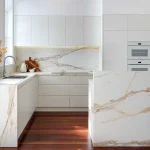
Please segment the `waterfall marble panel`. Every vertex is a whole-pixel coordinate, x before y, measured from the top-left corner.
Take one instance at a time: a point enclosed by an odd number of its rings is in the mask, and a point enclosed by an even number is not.
[[[92,142],[95,147],[104,146],[104,147],[111,146],[115,147],[116,146],[150,146],[150,129],[149,131],[150,123],[150,72],[122,72],[118,73],[110,72],[94,72],[94,103],[90,111],[94,115],[90,118],[92,125]]]
[[[17,86],[15,85],[0,85],[0,147],[17,147],[18,143],[16,142],[18,141],[17,134]]]
[[[50,49],[26,48],[17,48],[16,46],[17,67],[17,70],[19,70],[21,63],[28,59],[30,57],[37,60],[40,66],[40,69],[45,72],[52,71],[89,71],[98,70],[99,66],[99,50],[97,49],[93,49],[85,50],[84,48],[70,49],[72,50],[65,48],[67,49]]]

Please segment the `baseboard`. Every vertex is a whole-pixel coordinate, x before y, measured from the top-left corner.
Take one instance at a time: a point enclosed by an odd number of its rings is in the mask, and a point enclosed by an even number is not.
[[[36,110],[34,111],[39,112],[88,112],[88,108],[36,108]]]

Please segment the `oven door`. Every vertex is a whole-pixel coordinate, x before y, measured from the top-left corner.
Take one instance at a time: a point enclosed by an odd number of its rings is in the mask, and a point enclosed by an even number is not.
[[[128,46],[128,59],[150,59],[150,46]]]
[[[128,71],[150,71],[150,65],[128,65]]]

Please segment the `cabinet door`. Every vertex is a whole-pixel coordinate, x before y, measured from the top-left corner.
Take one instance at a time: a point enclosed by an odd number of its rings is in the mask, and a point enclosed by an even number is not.
[[[150,41],[150,31],[128,31],[128,41]]]
[[[73,96],[87,96],[88,94],[88,85],[70,85],[70,95]]]
[[[49,43],[48,38],[48,16],[32,16],[32,45],[35,46],[48,46],[48,41]]]
[[[104,30],[127,30],[127,15],[104,15],[103,21],[104,19],[103,27],[104,25]]]
[[[93,78],[91,77],[93,76],[70,76],[70,84],[73,85],[77,85],[75,84],[80,85],[88,85],[88,80]]]
[[[79,46],[83,45],[83,17],[71,16],[67,16],[66,19],[66,46]]]
[[[47,95],[48,96],[68,96],[69,94],[69,85],[40,85],[39,88],[39,95],[43,96]]]
[[[14,38],[15,46],[30,46],[31,44],[31,16],[15,16],[14,19]]]
[[[143,15],[139,14],[141,15],[128,15],[128,30],[139,31],[140,30],[144,30],[142,31],[146,30],[150,30],[150,15]]]
[[[69,96],[39,96],[38,105],[38,107],[69,107]]]
[[[37,90],[38,86],[37,84],[38,82],[37,77],[33,79],[26,84],[18,90],[18,125],[19,129],[18,136],[19,137],[27,124],[31,117],[37,105],[37,98],[38,100],[37,94],[38,88]]]
[[[50,17],[49,18],[49,45],[52,46],[65,46],[65,17],[63,16],[52,16]]]
[[[69,76],[39,76],[39,84],[42,85],[42,84],[45,85],[49,85],[47,84],[52,85],[68,85],[69,83]]]
[[[70,107],[88,107],[88,96],[70,96]]]
[[[100,46],[101,44],[101,17],[84,17],[84,45],[87,46]]]
[[[105,71],[111,70],[115,71],[127,71],[127,32],[125,31],[104,31],[104,47],[103,64],[104,65],[103,67]]]

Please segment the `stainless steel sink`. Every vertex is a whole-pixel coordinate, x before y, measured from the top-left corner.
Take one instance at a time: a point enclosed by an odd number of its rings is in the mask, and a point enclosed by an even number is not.
[[[2,79],[24,79],[29,76],[8,76],[10,77],[5,77]]]

